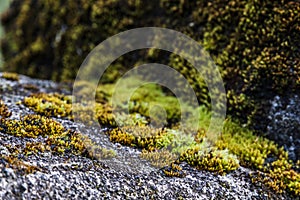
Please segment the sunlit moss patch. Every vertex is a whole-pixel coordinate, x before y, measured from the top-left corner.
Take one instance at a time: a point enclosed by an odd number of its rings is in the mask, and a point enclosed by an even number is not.
[[[65,117],[70,116],[71,112],[71,100],[69,97],[62,95],[54,93],[55,94],[38,93],[37,94],[33,94],[29,97],[25,97],[23,103],[28,107],[32,109],[37,113],[46,116],[50,116]]]
[[[145,150],[142,150],[140,157],[144,159],[149,160],[153,166],[160,168],[164,167],[169,165],[177,159],[179,157],[175,154],[174,154],[167,150],[162,150],[148,151],[144,149]]]
[[[2,78],[13,81],[19,81],[19,75],[17,73],[7,72],[3,72],[1,76],[1,78]]]
[[[147,126],[128,126],[126,127],[116,128],[109,131],[108,133],[111,141],[123,144],[129,146],[135,147],[148,150],[154,150],[156,148],[156,144],[157,142],[166,132],[162,129],[151,128]]]
[[[1,125],[0,129],[4,132],[8,134],[20,137],[24,137],[35,138],[39,136],[43,136],[50,135],[60,134],[64,131],[64,127],[59,123],[52,119],[43,116],[37,115],[25,115],[20,118],[20,120],[12,120],[0,119],[0,125]]]
[[[235,155],[229,153],[228,151],[224,150],[219,150],[212,148],[202,148],[202,146],[198,145],[194,147],[181,154],[180,159],[181,161],[185,161],[191,165],[194,166],[198,169],[202,170],[206,170],[219,173],[224,174],[237,169],[239,166],[239,161]]]
[[[259,170],[261,175],[254,176],[253,181],[258,181],[262,182],[266,185],[273,189],[277,192],[281,193],[285,190],[289,191],[293,194],[300,195],[300,174],[293,169],[294,163],[288,159],[288,154],[283,148],[279,148],[274,142],[259,136],[255,136],[250,130],[243,128],[239,125],[229,120],[225,124],[223,133],[218,142],[216,142],[216,146],[220,149],[227,149],[238,157],[241,165],[255,169]],[[270,162],[268,158],[272,158]]]

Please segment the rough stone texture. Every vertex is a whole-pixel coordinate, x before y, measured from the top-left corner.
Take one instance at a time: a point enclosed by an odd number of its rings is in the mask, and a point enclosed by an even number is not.
[[[289,97],[282,97],[276,96],[272,102],[272,107],[269,114],[269,118],[271,122],[268,126],[268,137],[284,147],[289,153],[290,159],[296,160],[300,158],[300,99],[298,95],[292,95]]]
[[[139,158],[140,150],[120,146],[119,144],[112,144],[101,130],[85,127],[86,132],[92,139],[105,148],[114,149],[117,153],[117,157],[106,160],[93,160],[83,157],[69,154],[61,155],[50,153],[42,153],[34,154],[20,158],[24,162],[41,168],[36,172],[31,174],[23,175],[9,167],[4,159],[0,159],[0,199],[37,199],[244,199],[294,199],[284,194],[276,194],[260,184],[252,184],[250,174],[255,171],[241,167],[237,170],[224,176],[217,175],[213,173],[204,171],[199,171],[182,162],[181,165],[186,176],[182,178],[170,177],[166,177],[161,169],[154,168],[146,161]],[[22,85],[27,84],[32,84],[37,85],[40,91],[49,92],[53,91],[66,92],[61,86],[50,81],[44,81],[32,79],[21,75],[19,82],[14,82],[0,79],[1,97],[8,106],[9,110],[13,112],[12,118],[17,118],[21,115],[34,112],[20,104],[16,104],[26,95],[30,94],[30,91],[23,88]],[[42,140],[42,138],[31,139],[29,138],[19,138],[0,132],[0,149],[1,155],[9,155],[10,153],[4,144],[19,145],[25,145],[27,141]],[[60,119],[56,119],[69,129],[82,129],[82,125],[66,120]]]

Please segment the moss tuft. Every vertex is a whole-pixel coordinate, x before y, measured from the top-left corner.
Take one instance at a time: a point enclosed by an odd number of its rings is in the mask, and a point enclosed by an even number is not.
[[[198,145],[194,147],[181,154],[180,159],[182,161],[186,161],[186,162],[200,170],[206,170],[219,173],[224,174],[237,169],[239,166],[239,161],[235,155],[229,153],[228,151],[224,150],[218,150],[214,148],[201,148],[203,147]]]
[[[3,72],[1,78],[2,78],[13,81],[19,81],[19,75],[17,73],[7,72]]]
[[[0,117],[5,118],[10,117],[12,114],[8,109],[7,107],[1,99],[0,100]]]
[[[37,94],[33,94],[29,97],[25,97],[23,102],[27,107],[31,108],[37,113],[46,116],[51,117],[49,116],[64,117],[70,116],[71,112],[71,100],[69,97],[55,93],[54,94],[38,93]]]
[[[178,156],[177,156],[169,151],[167,150],[162,150],[148,151],[144,149],[143,149],[141,154],[140,157],[144,159],[149,160],[152,165],[156,167],[161,168],[169,165],[176,160],[177,160]]]

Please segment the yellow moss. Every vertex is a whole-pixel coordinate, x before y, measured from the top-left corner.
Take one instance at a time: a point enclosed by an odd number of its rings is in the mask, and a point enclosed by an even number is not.
[[[293,194],[300,195],[300,174],[292,169],[293,165],[291,161],[288,160],[288,154],[283,148],[279,148],[275,143],[264,138],[254,135],[250,130],[241,127],[237,124],[229,120],[225,124],[223,132],[221,138],[216,142],[216,146],[220,149],[229,149],[230,152],[234,154],[239,158],[241,165],[255,169],[260,170],[264,174],[253,178],[253,181],[257,182],[258,181],[262,182],[271,188],[280,193],[286,190],[290,191]],[[272,157],[276,160],[270,163],[266,163],[266,158]],[[297,164],[294,166],[297,167]]]
[[[25,97],[23,103],[28,107],[32,109],[39,114],[47,116],[51,116],[64,117],[70,116],[71,112],[71,100],[69,97],[55,93],[53,94],[37,93],[39,94],[33,94],[29,97]]]
[[[90,158],[97,159],[107,158],[115,156],[115,152],[112,150],[108,150],[97,145],[90,139],[86,136],[85,136],[80,133],[68,130],[68,131],[63,132],[62,134],[49,136],[46,141],[46,144],[51,147],[51,150],[61,154],[68,152],[70,152],[74,154],[85,156]]]
[[[19,81],[19,75],[17,73],[7,72],[3,72],[1,78],[2,78],[13,81]]]
[[[112,127],[116,127],[117,125],[116,120],[115,122],[115,117],[113,113],[112,107],[110,105],[106,104],[96,104],[96,117],[100,125],[102,125]]]
[[[236,170],[239,166],[239,161],[236,157],[235,155],[229,153],[228,151],[224,150],[219,150],[212,148],[211,149],[207,148],[200,148],[202,147],[198,145],[194,147],[181,154],[180,159],[182,161],[186,161],[186,162],[200,170],[206,170],[219,173],[220,174],[224,174],[231,171]]]
[[[149,126],[128,126],[126,127],[116,128],[109,131],[108,133],[110,136],[111,141],[120,143],[126,145],[140,148],[148,150],[153,150],[156,148],[156,144],[159,139],[166,133],[163,129],[150,128]]]
[[[1,99],[0,100],[0,117],[6,118],[11,116],[12,113],[9,111],[7,107]]]
[[[153,166],[161,168],[169,165],[173,162],[178,158],[175,154],[172,153],[167,150],[162,149],[164,150],[146,151],[148,150],[143,149],[140,155],[141,159],[142,158],[150,161]]]
[[[0,122],[2,130],[6,133],[12,135],[20,137],[26,137],[35,138],[39,136],[44,136],[49,135],[60,134],[64,131],[64,127],[59,123],[54,120],[48,118],[43,116],[37,115],[26,115],[22,117],[21,116],[20,120],[12,120],[0,119]]]

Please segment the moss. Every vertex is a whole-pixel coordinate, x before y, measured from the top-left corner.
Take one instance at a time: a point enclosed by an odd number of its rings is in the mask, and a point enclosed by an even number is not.
[[[70,152],[74,154],[81,155],[94,159],[101,159],[113,157],[117,154],[112,150],[108,150],[97,145],[90,139],[86,136],[85,136],[80,133],[68,130],[69,131],[66,131],[61,134],[51,136],[46,140],[46,144],[51,147],[51,150],[58,153],[62,154],[66,153],[70,153]]]
[[[0,100],[0,117],[5,118],[10,117],[12,114],[8,109],[7,107],[1,99]]]
[[[123,127],[118,127],[107,132],[110,136],[111,141],[120,143],[125,145],[139,148],[148,150],[150,151],[155,150],[157,141],[163,136],[163,135],[167,133],[162,129],[151,128],[147,126],[127,126]]]
[[[281,193],[285,190],[290,191],[292,194],[299,195],[300,191],[299,183],[300,179],[299,173],[292,168],[297,165],[292,163],[288,158],[288,154],[283,148],[279,148],[274,142],[264,138],[254,135],[253,132],[229,120],[225,124],[223,133],[220,139],[215,145],[220,149],[228,149],[229,151],[237,156],[242,166],[249,167],[260,170],[262,175],[254,176],[253,181],[258,182],[256,181],[262,182],[266,185],[273,189],[277,192]]]
[[[66,96],[61,94],[55,93],[51,94],[41,93],[36,93],[24,98],[23,104],[32,109],[37,113],[45,116],[52,117],[58,117],[67,118],[73,120],[71,99],[70,96]],[[92,104],[88,102],[84,103],[73,103],[73,112],[76,112],[76,119],[89,125],[93,125],[97,120],[100,125],[116,127],[115,117],[112,112],[112,108],[106,103],[102,104],[97,102],[94,107],[91,106]]]
[[[0,130],[7,134],[13,135],[19,137],[24,137],[35,138],[40,136],[46,138],[44,143],[40,142],[28,142],[23,150],[24,155],[28,155],[39,152],[50,151],[55,152],[61,154],[68,153],[72,153],[77,155],[81,155],[95,159],[99,159],[111,157],[115,155],[113,151],[103,148],[97,145],[90,139],[86,136],[84,136],[80,133],[68,130],[67,130],[58,122],[52,119],[43,116],[37,115],[26,115],[17,120],[0,119]]]
[[[276,155],[278,151],[277,147],[274,142],[258,136],[255,136],[252,131],[241,127],[237,124],[231,121],[227,121],[224,126],[224,130],[220,138],[216,143],[216,146],[220,149],[229,149],[233,153],[238,156],[241,161],[241,164],[248,167],[252,167],[262,169],[265,163],[265,159],[269,156]]]
[[[200,43],[209,53],[222,71],[228,98],[228,113],[239,119],[244,123],[248,122],[254,128],[263,132],[266,128],[267,120],[268,100],[276,95],[282,95],[299,90],[299,22],[300,5],[298,1],[248,1],[234,0],[228,1],[218,0],[213,3],[209,1],[185,1],[155,0],[150,2],[118,0],[100,0],[92,3],[81,0],[74,2],[57,2],[53,1],[41,2],[30,0],[22,2],[13,1],[11,7],[2,17],[6,33],[1,46],[6,62],[5,69],[43,78],[64,79],[70,79],[75,78],[77,70],[89,52],[99,43],[112,35],[132,28],[144,26],[153,26],[171,28],[186,34]],[[195,69],[185,61],[172,54],[154,53],[151,49],[148,54],[136,52],[127,57],[122,57],[111,66],[115,66],[102,78],[105,83],[114,82],[130,67],[142,62],[143,56],[148,61],[166,62],[184,75],[195,91],[200,103],[210,107],[210,96],[202,77],[195,77]],[[134,109],[143,110],[146,105],[140,105]],[[102,100],[104,94],[98,93],[98,98]],[[57,13],[53,17],[51,13]],[[33,24],[32,20],[38,22]],[[76,10],[80,12],[71,12]]]
[[[178,165],[174,163],[176,162],[172,162],[169,167],[167,167],[164,169],[163,170],[164,174],[169,177],[184,177],[185,175],[185,174],[182,170],[182,168]]]
[[[35,138],[39,136],[44,136],[49,135],[60,134],[64,131],[64,127],[59,123],[54,120],[38,115],[26,115],[22,117],[20,117],[20,120],[12,120],[0,119],[1,128],[5,133],[16,136],[20,137],[24,137]]]
[[[144,159],[149,160],[152,165],[156,167],[161,168],[167,166],[168,166],[178,158],[176,155],[167,150],[162,150],[148,151],[144,149],[143,149],[140,155],[140,157]]]
[[[42,169],[40,167],[26,163],[13,156],[5,156],[1,155],[0,157],[1,161],[2,159],[6,162],[8,163],[6,167],[8,167],[12,168],[18,172],[18,173],[26,175],[26,174],[35,173],[37,171],[42,171]]]
[[[19,75],[17,73],[7,72],[3,72],[1,76],[1,78],[2,78],[13,81],[19,81]]]
[[[64,117],[70,116],[71,112],[71,100],[69,97],[55,93],[53,94],[40,93],[36,93],[28,97],[25,97],[23,102],[27,107],[31,108],[37,113],[46,116],[51,117],[49,116]]]
[[[100,125],[102,125],[111,127],[115,127],[117,126],[117,122],[115,121],[115,117],[113,113],[113,110],[111,106],[107,104],[97,104],[96,107],[96,117]]]
[[[206,170],[216,172],[222,174],[224,174],[237,169],[239,166],[239,161],[235,155],[229,153],[228,151],[224,150],[218,150],[214,148],[209,148],[198,145],[189,149],[185,152],[181,154],[180,159],[182,161],[186,161],[186,162],[200,170]]]

